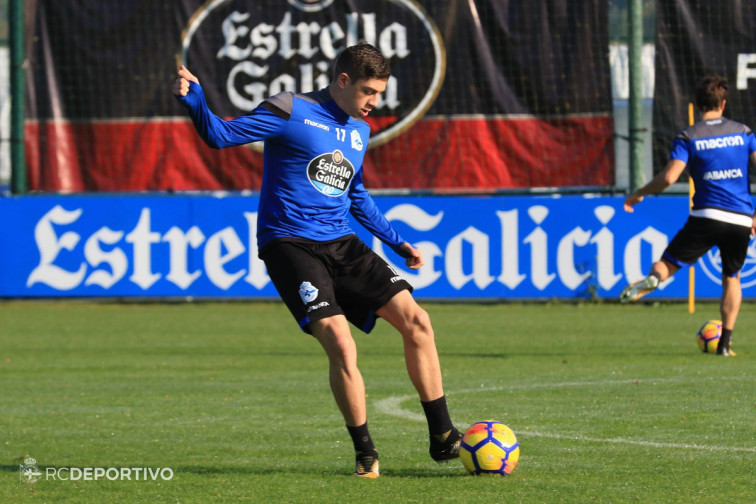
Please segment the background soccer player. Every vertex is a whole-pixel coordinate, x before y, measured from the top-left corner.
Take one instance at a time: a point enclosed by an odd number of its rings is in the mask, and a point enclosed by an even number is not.
[[[750,236],[756,232],[756,219],[751,199],[749,177],[749,161],[756,163],[756,138],[747,126],[723,117],[728,87],[726,77],[710,74],[698,84],[696,91],[696,104],[702,114],[702,119],[676,135],[668,164],[653,180],[627,197],[623,206],[628,212],[647,195],[659,193],[678,180],[686,166],[694,182],[695,192],[690,217],[665,250],[660,260],[653,264],[648,277],[625,288],[619,297],[622,302],[634,301],[654,290],[663,281],[678,271],[683,264],[692,265],[713,246],[719,246],[722,266],[722,293],[720,309],[723,326],[717,354],[726,356],[734,354],[731,349],[731,337],[742,300],[740,272],[746,258]]]
[[[348,322],[368,333],[380,316],[402,333],[407,371],[419,395],[428,422],[431,458],[440,461],[458,457],[460,434],[450,420],[442,385],[440,365],[429,315],[413,300],[411,285],[352,233],[347,220],[348,213],[406,260],[408,267],[418,270],[423,264],[422,254],[399,235],[376,206],[363,184],[362,165],[371,129],[364,119],[378,104],[378,97],[386,88],[390,72],[389,63],[376,48],[363,42],[342,51],[335,64],[334,78],[327,88],[306,94],[282,93],[269,98],[247,115],[227,121],[216,116],[208,109],[199,80],[182,65],[172,91],[187,109],[200,136],[210,147],[221,148],[265,140],[264,169],[259,206],[257,241],[270,278],[301,329],[317,338],[328,356],[331,388],[353,441],[356,454],[356,476],[379,477],[378,453],[368,432],[364,381],[357,366],[357,350]]]

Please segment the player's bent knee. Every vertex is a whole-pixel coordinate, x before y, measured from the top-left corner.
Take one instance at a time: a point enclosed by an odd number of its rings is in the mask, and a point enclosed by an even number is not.
[[[413,315],[412,324],[418,329],[424,332],[432,332],[431,320],[429,314],[423,309],[418,306]]]
[[[411,339],[415,344],[420,345],[428,341],[433,341],[434,337],[430,317],[426,311],[419,307],[416,309],[407,320],[407,329],[405,332],[405,337]]]
[[[356,344],[348,327],[343,324],[338,320],[331,318],[316,321],[312,323],[311,328],[316,338],[321,344],[329,358],[333,362],[348,362],[355,359],[356,351]]]

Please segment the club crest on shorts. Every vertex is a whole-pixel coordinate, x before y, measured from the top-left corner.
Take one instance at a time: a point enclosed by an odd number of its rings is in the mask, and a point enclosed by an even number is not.
[[[299,290],[299,294],[304,304],[308,304],[316,299],[318,295],[319,290],[309,282],[305,281],[300,285]]]

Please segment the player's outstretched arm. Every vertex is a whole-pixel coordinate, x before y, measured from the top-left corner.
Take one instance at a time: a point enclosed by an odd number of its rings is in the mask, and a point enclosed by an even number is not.
[[[664,170],[657,175],[646,185],[627,196],[623,206],[625,211],[630,212],[634,211],[633,206],[643,200],[643,197],[647,195],[658,194],[677,181],[686,167],[686,163],[677,159],[671,159],[668,163]]]
[[[624,202],[623,207],[625,211],[630,213],[634,212],[634,205],[635,205],[643,200],[643,196],[638,195],[636,192],[627,196]]]
[[[209,109],[199,80],[182,64],[172,90],[175,97],[187,110],[196,130],[200,136],[209,147],[218,149],[260,141],[275,135],[284,127],[287,121],[259,106],[253,113],[227,120],[216,115]]]
[[[186,97],[189,91],[190,82],[194,82],[199,85],[199,80],[183,65],[181,65],[178,71],[178,76],[175,82],[173,88],[173,94],[177,96]]]
[[[405,251],[410,255],[406,258],[405,263],[410,269],[418,269],[424,265],[423,255],[421,249],[412,247],[412,245],[407,242],[401,244],[401,249]]]

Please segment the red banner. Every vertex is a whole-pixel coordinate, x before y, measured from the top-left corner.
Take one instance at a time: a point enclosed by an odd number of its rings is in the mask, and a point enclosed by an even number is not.
[[[178,61],[186,64],[201,81],[212,110],[225,118],[246,113],[263,99],[280,91],[305,92],[327,86],[330,65],[338,50],[363,38],[378,47],[392,62],[392,78],[371,123],[372,137],[365,163],[367,187],[474,191],[532,187],[611,186],[615,179],[607,34],[590,26],[606,26],[607,8],[604,1],[540,1],[523,4],[502,0],[467,3],[402,0],[320,0],[216,1],[184,0],[173,2],[90,0],[41,0],[26,2],[28,48],[26,148],[29,188],[36,191],[259,190],[262,171],[260,145],[216,151],[204,146],[170,91]]]

